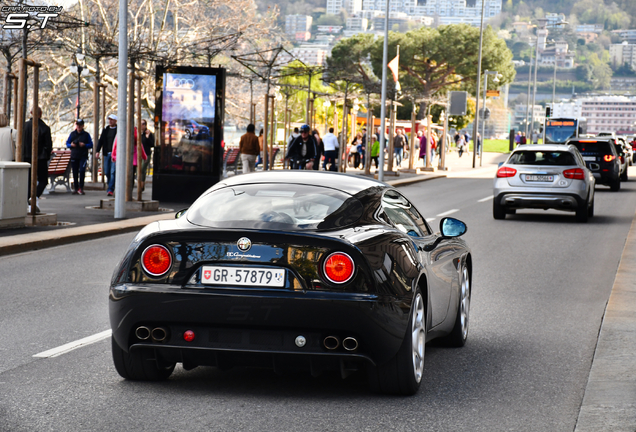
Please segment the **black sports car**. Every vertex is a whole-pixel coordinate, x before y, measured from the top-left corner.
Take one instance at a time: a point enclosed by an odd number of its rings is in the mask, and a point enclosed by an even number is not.
[[[265,365],[280,370],[303,368],[316,375],[325,370],[339,370],[344,377],[355,370],[366,369],[373,391],[410,395],[418,390],[423,374],[425,343],[437,337],[448,346],[464,346],[467,337],[471,289],[472,257],[466,243],[458,237],[466,233],[465,223],[448,217],[440,221],[440,233],[434,233],[416,208],[397,190],[387,184],[357,176],[309,171],[277,171],[236,176],[222,181],[203,194],[187,211],[177,213],[177,220],[153,222],[138,233],[112,277],[110,291],[110,319],[113,330],[112,348],[115,367],[123,378],[139,380],[166,380],[178,362],[187,370],[202,365],[223,367]]]

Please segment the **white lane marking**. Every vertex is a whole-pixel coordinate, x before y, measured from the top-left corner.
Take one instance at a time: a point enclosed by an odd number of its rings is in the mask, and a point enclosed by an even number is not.
[[[444,217],[459,211],[459,209],[454,209],[435,215],[438,217]]]
[[[494,195],[491,195],[482,199],[478,200],[478,202],[485,202],[494,198]]]
[[[437,218],[426,218],[427,223],[428,222],[431,222],[435,220]]]
[[[102,340],[107,338],[111,336],[112,330],[109,329],[91,336],[72,342],[63,345],[37,354],[33,355],[33,357],[40,358],[52,358],[71,351],[80,347],[88,345]]]

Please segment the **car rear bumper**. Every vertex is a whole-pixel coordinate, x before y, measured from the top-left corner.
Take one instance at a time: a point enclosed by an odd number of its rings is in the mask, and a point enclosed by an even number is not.
[[[504,207],[512,209],[532,208],[545,209],[554,209],[566,211],[574,211],[582,206],[585,206],[585,201],[577,195],[569,194],[548,194],[526,193],[501,193],[495,199]]]
[[[199,290],[141,286],[122,285],[111,288],[109,311],[115,342],[126,351],[142,347],[153,347],[165,360],[200,365],[219,365],[225,361],[232,364],[257,364],[271,366],[274,358],[287,357],[320,359],[323,363],[343,359],[381,364],[393,357],[401,345],[406,333],[410,309],[410,300],[366,294],[299,292],[244,292],[240,290],[220,290],[205,292]],[[140,327],[146,327],[151,331],[160,327],[166,334],[166,339],[138,338],[135,331]],[[335,336],[340,341],[336,349],[327,349],[324,341],[327,336]],[[342,342],[348,337],[355,339],[358,348],[346,350]],[[195,337],[190,343],[183,339],[187,330],[194,331]],[[305,338],[306,344],[300,348],[296,342],[298,335]]]

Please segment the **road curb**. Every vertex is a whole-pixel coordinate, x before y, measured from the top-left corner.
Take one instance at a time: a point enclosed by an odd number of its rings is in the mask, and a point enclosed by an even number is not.
[[[636,216],[628,234],[610,296],[603,317],[590,372],[576,426],[575,432],[610,431],[634,431],[636,423],[636,268],[632,265],[636,259]]]
[[[422,182],[435,179],[442,178],[446,178],[448,174],[444,173],[445,174],[429,174],[400,179],[392,180],[385,182],[388,184],[395,187],[400,186],[416,183]]]
[[[83,241],[137,231],[153,221],[175,218],[173,213],[161,214],[129,219],[107,223],[67,228],[56,230],[3,237],[0,238],[0,256],[8,255],[26,252]]]

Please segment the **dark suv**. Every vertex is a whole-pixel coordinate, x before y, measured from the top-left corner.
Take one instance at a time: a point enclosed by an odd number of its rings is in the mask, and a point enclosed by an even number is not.
[[[613,137],[598,137],[589,139],[583,138],[571,139],[567,143],[574,145],[580,152],[587,166],[592,172],[598,184],[608,185],[612,191],[618,191],[620,188],[621,163],[617,151],[615,147]]]

